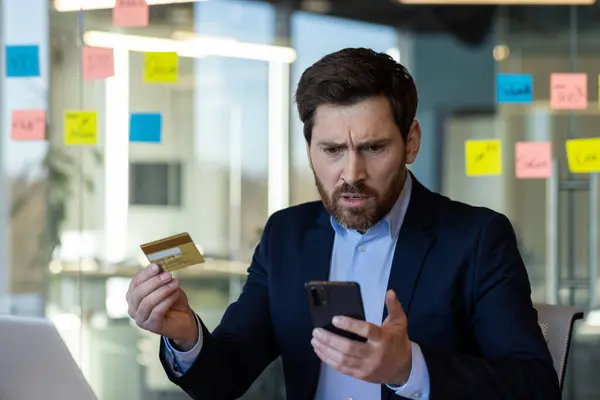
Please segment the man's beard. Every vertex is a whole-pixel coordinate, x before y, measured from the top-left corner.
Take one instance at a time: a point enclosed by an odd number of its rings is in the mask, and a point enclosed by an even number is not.
[[[352,185],[345,183],[335,189],[331,197],[326,191],[321,182],[313,171],[316,185],[323,203],[328,212],[335,218],[338,223],[348,229],[352,229],[364,233],[380,221],[390,212],[401,193],[404,182],[405,168],[400,168],[394,175],[391,184],[381,196],[374,190],[370,188],[363,182]],[[343,194],[357,194],[368,196],[366,204],[360,207],[345,207],[339,202]]]

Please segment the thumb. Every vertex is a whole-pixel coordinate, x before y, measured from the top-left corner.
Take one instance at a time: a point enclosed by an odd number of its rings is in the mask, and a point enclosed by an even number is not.
[[[384,323],[401,323],[405,318],[405,314],[401,305],[394,291],[390,289],[386,294],[385,302],[386,304],[388,315]]]

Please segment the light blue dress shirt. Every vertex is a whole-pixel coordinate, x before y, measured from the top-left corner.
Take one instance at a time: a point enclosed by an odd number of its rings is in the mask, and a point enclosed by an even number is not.
[[[331,223],[335,232],[329,280],[336,281],[354,281],[360,284],[366,320],[377,325],[381,325],[389,276],[396,243],[408,206],[412,189],[412,180],[410,174],[406,174],[406,182],[402,192],[389,214],[381,221],[364,234],[344,228],[331,217]],[[341,373],[322,363],[315,400],[347,399],[360,400],[369,400],[381,398],[381,385],[362,381]],[[397,395],[414,399],[429,400],[430,383],[427,366],[419,346],[412,342],[412,370],[409,378],[403,386],[391,387]],[[174,373],[178,375],[185,373],[191,366],[201,350],[202,336],[196,346],[188,352],[178,352],[170,344],[165,338],[167,357],[171,362]],[[198,328],[201,335],[202,329]]]

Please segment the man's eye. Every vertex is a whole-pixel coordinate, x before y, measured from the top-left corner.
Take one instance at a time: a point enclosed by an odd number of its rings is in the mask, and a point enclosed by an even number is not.
[[[340,153],[341,149],[339,148],[324,148],[324,152],[329,155],[336,155]]]
[[[379,152],[383,150],[383,146],[381,145],[372,145],[374,146],[369,146],[367,149],[367,151],[372,152],[374,153]]]

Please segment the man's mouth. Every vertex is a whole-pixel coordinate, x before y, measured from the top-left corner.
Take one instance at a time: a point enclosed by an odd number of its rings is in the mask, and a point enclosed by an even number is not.
[[[343,206],[349,208],[358,208],[366,206],[367,203],[370,196],[363,194],[349,193],[351,194],[341,194],[340,201]]]

